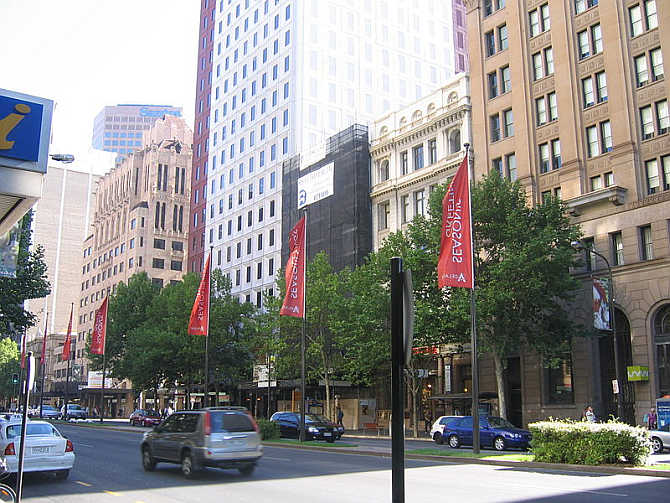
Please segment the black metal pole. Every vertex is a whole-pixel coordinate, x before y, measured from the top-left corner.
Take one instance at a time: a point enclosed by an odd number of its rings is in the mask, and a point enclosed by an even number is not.
[[[405,394],[403,375],[404,365],[403,326],[403,279],[402,272],[403,268],[402,259],[394,256],[391,260],[391,332],[392,354],[391,390],[392,394],[391,438],[392,442],[392,503],[404,503],[405,499],[404,468],[404,416]]]
[[[41,377],[40,398],[40,418],[44,417],[43,416],[43,406],[44,388],[46,369],[46,342],[48,326],[48,310],[46,313],[44,338],[43,341],[43,353],[41,357],[40,365],[42,373]]]
[[[480,436],[479,413],[479,389],[477,336],[476,313],[476,294],[473,280],[473,287],[471,290],[471,352],[472,384],[472,407],[473,429],[473,453],[478,454],[480,451]]]
[[[204,379],[203,402],[204,407],[209,407],[208,401],[209,397],[208,392],[208,384],[209,386],[208,377],[208,345],[210,333],[210,327],[211,301],[212,297],[211,292],[211,283],[213,255],[213,246],[210,246],[209,268],[208,275],[208,279],[209,283],[208,288],[208,327],[205,342],[205,374]],[[156,395],[156,402],[158,398]]]
[[[305,395],[306,391],[305,374],[305,357],[306,345],[305,341],[306,335],[306,311],[307,301],[306,274],[308,259],[307,223],[307,207],[305,207],[304,217],[305,219],[304,238],[305,246],[304,269],[303,282],[303,297],[304,301],[303,308],[303,318],[301,338],[301,412],[300,437],[300,442],[304,442],[306,438],[306,399]]]
[[[104,415],[104,399],[105,385],[106,363],[106,356],[105,352],[106,348],[103,346],[103,361],[102,372],[101,395],[101,401],[100,399],[101,407],[99,412],[100,416],[99,420],[102,424]],[[106,336],[105,338],[105,346],[106,344]]]
[[[66,376],[66,383],[64,395],[64,406],[63,419],[66,420],[68,419],[68,411],[67,413],[68,407],[69,390],[70,372],[70,363],[71,359],[68,355],[67,365]]]
[[[21,501],[22,486],[23,478],[23,469],[25,449],[27,414],[27,408],[30,389],[30,377],[33,364],[32,359],[32,352],[28,352],[25,356],[25,362],[26,372],[24,385],[23,402],[23,408],[21,432],[21,439],[19,447],[17,472],[16,479],[16,485],[17,503]]]

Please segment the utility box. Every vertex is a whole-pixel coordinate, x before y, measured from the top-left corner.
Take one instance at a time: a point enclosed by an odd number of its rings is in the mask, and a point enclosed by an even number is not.
[[[660,430],[664,426],[670,424],[670,398],[660,398],[656,400],[657,422],[657,428]]]

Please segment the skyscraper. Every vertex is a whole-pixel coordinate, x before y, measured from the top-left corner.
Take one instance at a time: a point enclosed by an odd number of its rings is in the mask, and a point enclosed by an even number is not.
[[[120,104],[115,106],[105,106],[94,120],[94,124],[92,140],[92,146],[96,149],[125,154],[138,150],[144,145],[142,137],[143,131],[148,131],[156,121],[166,115],[182,117],[182,108],[165,105]]]
[[[402,1],[366,0],[353,4],[344,0],[251,0],[210,2],[202,0],[201,35],[212,39],[211,62],[211,93],[197,100],[196,110],[209,109],[209,115],[195,121],[196,138],[201,128],[209,127],[209,134],[194,145],[196,160],[199,148],[204,161],[199,165],[194,161],[192,207],[201,209],[193,212],[191,226],[195,230],[188,245],[196,247],[189,263],[189,270],[201,270],[203,249],[213,246],[215,253],[263,234],[274,233],[280,240],[282,161],[324,142],[329,136],[355,123],[366,124],[386,112],[413,101],[437,87],[454,73],[452,2],[425,1],[411,7]],[[233,292],[256,299],[257,290],[243,283],[233,286]],[[199,71],[208,65],[206,57],[198,61]],[[270,203],[275,205],[274,217],[267,218]],[[269,277],[261,288],[270,288],[275,278]],[[228,274],[232,272],[223,261],[220,267]],[[280,258],[280,242],[274,259],[277,264]],[[204,177],[208,181],[199,188],[195,184]],[[197,89],[206,87],[200,78]],[[199,47],[208,43],[204,37]]]

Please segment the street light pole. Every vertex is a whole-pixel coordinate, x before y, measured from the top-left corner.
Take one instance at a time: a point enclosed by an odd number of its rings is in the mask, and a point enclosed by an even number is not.
[[[616,395],[617,405],[617,414],[619,419],[623,419],[624,415],[622,393],[623,392],[622,379],[623,371],[619,353],[619,340],[616,328],[616,322],[614,302],[614,287],[612,269],[608,259],[593,247],[587,247],[580,241],[571,242],[572,248],[579,251],[586,250],[589,255],[592,253],[601,258],[606,264],[608,271],[609,283],[608,287],[609,303],[609,308],[611,327],[613,338],[615,365],[615,377],[617,385],[617,391]]]

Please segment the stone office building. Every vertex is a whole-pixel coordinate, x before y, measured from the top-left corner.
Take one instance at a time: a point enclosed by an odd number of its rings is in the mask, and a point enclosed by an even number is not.
[[[584,233],[584,243],[607,257],[612,268],[618,351],[621,356],[625,419],[639,424],[657,397],[670,394],[670,116],[668,110],[668,83],[665,79],[663,61],[670,59],[670,3],[658,0],[522,0],[518,1],[466,0],[471,80],[482,84],[472,88],[474,167],[478,176],[494,169],[521,182],[532,205],[551,195],[561,198]],[[545,369],[535,355],[519,354],[519,390],[524,423],[549,416],[579,416],[585,406],[591,404],[600,418],[616,412],[616,400],[611,387],[615,378],[614,339],[611,333],[603,332],[599,337],[577,340],[560,369]],[[583,290],[572,312],[586,324],[591,324],[591,276],[608,276],[605,262],[590,255],[575,273],[583,282]],[[627,381],[627,366],[648,367],[650,377],[645,381]],[[510,155],[515,157],[514,171],[509,164]]]

